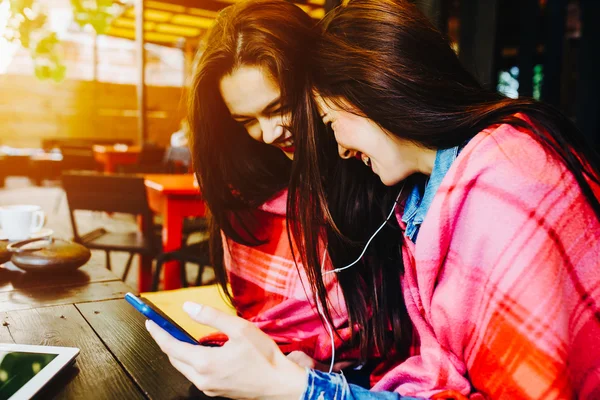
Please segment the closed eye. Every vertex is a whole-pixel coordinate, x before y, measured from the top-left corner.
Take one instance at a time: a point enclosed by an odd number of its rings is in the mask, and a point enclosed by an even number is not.
[[[257,120],[253,119],[246,119],[244,120],[236,120],[236,122],[245,127],[255,122]]]
[[[274,116],[282,114],[284,111],[283,107],[281,107],[274,110],[273,110],[269,112],[269,116]]]

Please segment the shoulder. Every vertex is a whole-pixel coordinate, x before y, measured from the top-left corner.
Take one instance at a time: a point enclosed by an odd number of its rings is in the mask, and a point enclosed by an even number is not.
[[[428,215],[419,237],[427,230],[434,236],[439,236],[440,246],[461,246],[461,256],[472,253],[481,256],[487,253],[494,258],[505,256],[509,248],[517,251],[520,243],[532,251],[553,243],[563,248],[566,237],[572,245],[576,245],[575,240],[588,244],[600,237],[600,228],[593,229],[590,237],[583,237],[577,234],[599,224],[597,219],[574,177],[563,162],[548,151],[530,132],[508,125],[499,125],[486,129],[475,136],[463,150],[448,172],[435,197]]]
[[[512,180],[516,183],[533,182],[552,184],[557,182],[567,169],[563,162],[541,143],[539,139],[535,137],[533,132],[507,124],[503,124],[490,127],[477,134],[465,148],[457,160],[457,166],[470,177],[484,177],[490,179],[498,179],[503,178],[509,187]]]
[[[581,230],[590,231],[589,227],[598,227],[598,220],[573,175],[564,163],[535,137],[534,133],[522,128],[507,124],[499,124],[485,129],[474,136],[461,152],[448,171],[435,195],[419,234],[419,245],[415,251],[429,253],[428,249],[442,255],[452,246],[461,246],[461,255],[465,255],[465,248],[469,248],[475,254],[481,254],[488,250],[499,256],[506,246],[511,246],[519,241],[528,242],[528,235],[538,234],[538,243],[544,246],[544,238],[560,236],[581,238],[576,233]],[[600,228],[592,229],[592,236],[600,238]],[[591,238],[582,238],[587,242]]]
[[[495,198],[507,205],[514,207],[518,204],[527,209],[538,206],[541,202],[562,193],[560,200],[567,201],[581,200],[582,195],[574,177],[562,160],[535,137],[534,133],[523,128],[505,124],[488,127],[475,136],[462,151],[443,182],[439,192],[456,191],[458,196],[472,196],[484,206]]]

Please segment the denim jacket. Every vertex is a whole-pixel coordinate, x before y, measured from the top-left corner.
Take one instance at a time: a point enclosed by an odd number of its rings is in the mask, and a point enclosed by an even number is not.
[[[452,148],[438,150],[431,175],[425,185],[416,184],[413,188],[406,201],[402,221],[406,223],[406,236],[415,243],[421,225],[437,191],[441,183],[463,146],[457,146]],[[367,400],[416,399],[411,397],[405,397],[393,392],[374,392],[353,384],[349,384],[344,376],[340,374],[329,374],[308,369],[308,385],[301,399],[306,400],[343,400],[354,399]]]
[[[424,188],[420,184],[416,184],[413,188],[406,201],[402,220],[406,225],[406,236],[415,244],[420,227],[423,222],[427,212],[430,207],[434,197],[437,192],[442,181],[453,163],[456,159],[462,147],[457,146],[452,148],[437,150],[436,157],[432,172]]]
[[[376,392],[370,391],[357,385],[349,384],[343,375],[335,373],[330,374],[318,371],[308,369],[308,384],[301,399],[308,400],[349,400],[353,399],[368,400],[417,400],[417,398],[402,396],[396,393],[390,392]]]

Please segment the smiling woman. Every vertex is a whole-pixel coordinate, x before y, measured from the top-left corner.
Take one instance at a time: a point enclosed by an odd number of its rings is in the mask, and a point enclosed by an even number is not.
[[[600,347],[596,344],[600,331],[600,159],[568,118],[552,107],[528,98],[510,99],[483,88],[464,68],[446,41],[409,0],[360,0],[335,9],[323,19],[321,36],[313,50],[307,95],[316,97],[321,120],[295,127],[299,179],[291,179],[290,198],[299,200],[297,227],[305,239],[324,224],[315,225],[311,215],[343,215],[350,219],[369,206],[361,201],[333,206],[326,196],[337,186],[339,198],[349,198],[354,175],[331,182],[321,176],[322,166],[331,158],[350,164],[360,157],[366,169],[397,193],[400,200],[392,207],[402,232],[389,238],[402,245],[401,291],[419,342],[417,354],[386,366],[369,395],[333,375],[312,373],[306,393],[344,393],[343,399],[390,399],[396,394],[432,398],[547,399],[600,399]],[[320,270],[319,259],[310,252],[315,242],[305,240],[307,270]],[[338,221],[328,217],[328,229],[348,233]],[[335,269],[344,289],[345,276],[358,267]],[[387,299],[400,289],[389,286],[378,298]],[[372,271],[375,278],[387,272],[388,267],[382,265]],[[337,143],[337,154],[327,147],[333,137]],[[371,310],[376,316],[381,306],[375,303]],[[321,121],[331,128],[324,134]]]

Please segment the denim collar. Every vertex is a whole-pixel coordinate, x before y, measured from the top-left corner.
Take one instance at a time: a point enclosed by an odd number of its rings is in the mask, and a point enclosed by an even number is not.
[[[436,156],[432,172],[428,180],[423,185],[422,181],[415,184],[406,201],[402,220],[406,225],[405,235],[415,244],[418,232],[430,207],[434,197],[440,187],[441,183],[451,166],[458,156],[461,146],[445,149],[441,149],[436,152]]]

